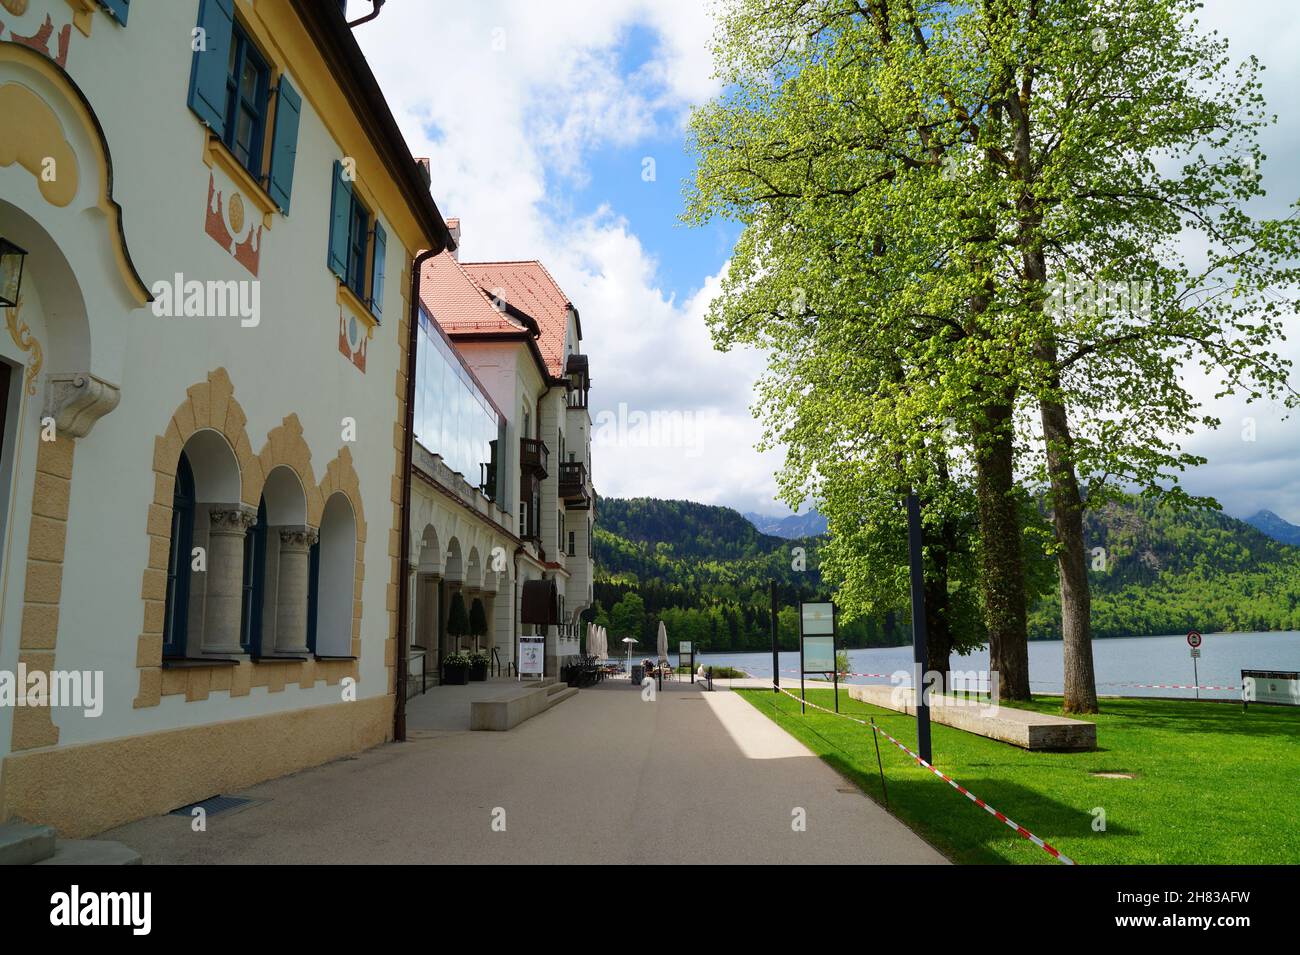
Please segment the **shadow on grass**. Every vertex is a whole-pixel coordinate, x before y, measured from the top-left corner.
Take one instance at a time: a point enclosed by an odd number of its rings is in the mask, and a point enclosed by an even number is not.
[[[1111,718],[1140,721],[1144,729],[1163,729],[1175,732],[1227,734],[1262,738],[1280,736],[1292,738],[1300,734],[1300,708],[1254,704],[1243,713],[1240,704],[1181,700],[1127,698],[1102,700],[1100,714],[1073,717],[1097,723],[1100,737],[1108,727]],[[1031,703],[1002,704],[1017,708],[1060,715],[1059,698],[1037,698]]]
[[[1011,847],[1021,842],[1033,861],[1054,862],[1054,858],[937,777],[901,779],[886,772],[889,811],[958,863],[1007,864],[1025,862],[1025,856]],[[988,777],[958,780],[964,787],[1060,851],[1060,841],[1103,837],[1093,830],[1093,815],[1022,785]],[[838,752],[819,753],[821,759],[854,783],[879,804],[884,805],[878,773],[866,773]],[[1108,823],[1105,835],[1109,839],[1141,836],[1140,830]]]

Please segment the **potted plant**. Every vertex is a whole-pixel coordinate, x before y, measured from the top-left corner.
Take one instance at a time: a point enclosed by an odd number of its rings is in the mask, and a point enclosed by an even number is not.
[[[486,651],[477,650],[468,655],[469,663],[469,679],[473,681],[486,681],[490,662],[490,657]]]
[[[465,685],[468,681],[468,677],[471,663],[470,656],[458,650],[443,658],[443,682],[447,685]]]
[[[485,607],[482,600],[476,596],[472,602],[469,612],[469,632],[474,638],[475,650],[479,648],[480,638],[485,637],[488,631],[488,624]]]
[[[455,650],[459,653],[461,649],[461,639],[470,632],[469,618],[463,593],[458,590],[453,593],[450,603],[447,625],[447,633],[455,639]]]

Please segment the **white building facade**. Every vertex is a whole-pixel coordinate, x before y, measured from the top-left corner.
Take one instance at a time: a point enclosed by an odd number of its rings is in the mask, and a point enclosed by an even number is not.
[[[0,818],[49,823],[76,837],[322,762],[390,739],[393,731],[407,354],[414,256],[453,243],[336,3],[311,0],[9,0],[0,14],[0,245],[22,270],[17,300],[1,309],[0,384],[4,420],[0,460]],[[515,546],[489,510],[440,522],[437,569],[493,599],[509,582],[484,564],[494,548]],[[84,672],[102,678],[102,707],[26,705],[4,695],[35,673],[51,682]],[[460,549],[453,562],[441,544],[454,537]]]
[[[438,559],[453,559],[448,545],[452,516],[492,544],[475,548],[485,584],[474,584],[491,593],[496,612],[491,642],[505,670],[513,669],[520,635],[545,635],[547,675],[559,675],[564,665],[582,653],[580,616],[592,603],[593,562],[592,553],[595,495],[591,477],[591,421],[586,404],[590,381],[587,358],[582,352],[580,313],[539,262],[475,263],[460,261],[452,251],[425,262],[421,287],[422,304],[431,324],[450,343],[497,414],[498,439],[494,447],[482,446],[481,473],[492,477],[480,482],[477,514],[447,505],[447,495],[429,489],[429,482],[416,482],[429,513],[440,515],[421,531],[418,516],[411,532],[423,578],[411,583],[424,594],[455,577],[437,572]],[[417,440],[433,453],[450,446],[446,435],[422,434],[417,424]],[[431,646],[428,627],[442,625],[436,617],[424,626],[417,620],[413,644]],[[459,240],[459,222],[449,219],[453,235]],[[539,616],[534,608],[544,599],[547,612]],[[463,540],[454,550],[467,553]],[[469,579],[479,581],[479,567]]]

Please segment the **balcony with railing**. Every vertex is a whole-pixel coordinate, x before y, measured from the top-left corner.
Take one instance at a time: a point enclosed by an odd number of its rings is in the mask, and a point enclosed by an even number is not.
[[[590,505],[590,501],[587,488],[587,479],[585,463],[577,461],[561,462],[559,474],[559,495],[567,507],[573,509],[584,509]]]
[[[520,461],[521,469],[524,473],[534,475],[541,479],[546,479],[549,453],[546,444],[539,439],[525,437],[520,439]]]
[[[568,380],[566,398],[567,407],[571,409],[586,409],[588,405],[588,394],[590,387],[590,380],[588,356],[577,353],[569,355],[566,366],[566,376]]]

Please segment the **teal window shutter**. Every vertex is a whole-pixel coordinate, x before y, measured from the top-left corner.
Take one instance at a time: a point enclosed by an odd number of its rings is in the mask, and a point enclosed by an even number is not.
[[[225,136],[228,70],[234,23],[233,0],[200,0],[199,16],[193,45],[200,47],[194,51],[188,99],[188,106],[219,136]]]
[[[301,108],[301,97],[294,89],[285,75],[279,78],[271,156],[268,191],[283,213],[287,214],[289,210]]]
[[[329,238],[327,261],[328,266],[342,281],[347,282],[348,272],[349,230],[351,217],[352,197],[352,186],[344,174],[343,164],[337,159],[334,163]]]
[[[119,23],[123,26],[127,24],[129,5],[129,0],[99,0],[100,3],[110,15]]]
[[[386,235],[384,229],[376,219],[374,231],[374,239],[371,276],[371,290],[369,306],[371,311],[377,318],[382,317],[382,305],[385,270]]]

